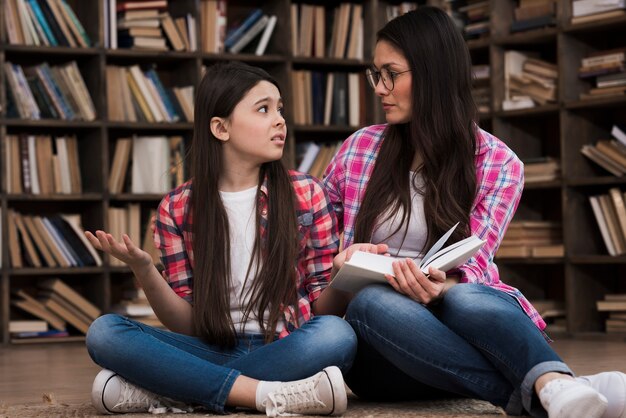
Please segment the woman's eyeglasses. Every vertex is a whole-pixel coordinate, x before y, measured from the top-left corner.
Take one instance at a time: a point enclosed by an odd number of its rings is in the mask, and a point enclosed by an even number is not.
[[[366,71],[366,76],[369,83],[371,87],[375,89],[381,79],[384,86],[388,91],[392,91],[394,88],[394,82],[397,77],[404,73],[409,72],[412,70],[407,70],[399,72],[395,72],[390,70],[386,68],[383,68],[379,71],[369,67]]]

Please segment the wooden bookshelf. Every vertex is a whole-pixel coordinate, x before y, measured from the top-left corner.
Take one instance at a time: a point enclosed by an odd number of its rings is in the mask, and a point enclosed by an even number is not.
[[[556,26],[514,33],[509,30],[517,2],[513,0],[490,0],[490,36],[467,40],[474,64],[490,64],[491,112],[481,113],[479,124],[507,143],[522,159],[548,156],[561,159],[562,177],[557,180],[529,185],[526,189],[515,220],[546,220],[562,222],[565,253],[564,258],[497,258],[503,281],[518,287],[530,298],[550,298],[566,302],[568,332],[573,334],[603,337],[604,316],[595,310],[595,303],[608,293],[626,293],[626,256],[609,257],[588,204],[588,196],[605,192],[616,185],[626,192],[626,179],[612,176],[590,162],[578,152],[581,145],[609,136],[612,123],[626,122],[626,96],[580,101],[579,96],[589,85],[576,75],[581,59],[592,52],[626,45],[626,18],[614,18],[606,21],[571,25],[571,0],[557,0]],[[291,6],[301,2],[288,0],[256,1],[228,1],[227,19],[234,20],[256,7],[277,16],[277,24],[264,55],[203,52],[201,40],[201,2],[193,0],[169,0],[168,10],[172,16],[190,13],[196,20],[195,30],[199,45],[195,51],[146,51],[105,48],[104,0],[94,3],[68,0],[93,42],[88,48],[30,46],[9,44],[5,28],[6,0],[0,0],[0,65],[9,62],[25,65],[36,65],[45,61],[54,64],[76,61],[93,100],[97,116],[94,121],[34,120],[6,118],[7,95],[4,72],[0,72],[0,171],[5,168],[4,141],[8,134],[77,135],[83,187],[83,194],[43,196],[9,193],[5,179],[0,180],[0,219],[2,239],[0,280],[0,344],[12,344],[8,329],[11,290],[36,286],[43,278],[60,277],[106,313],[117,301],[118,288],[130,279],[128,268],[110,266],[105,256],[103,266],[79,268],[11,268],[8,247],[8,209],[14,209],[23,213],[46,214],[61,212],[80,213],[85,229],[108,228],[107,212],[110,207],[139,202],[143,221],[160,200],[160,194],[110,193],[107,186],[115,142],[119,138],[135,135],[180,135],[190,142],[193,126],[191,122],[158,123],[112,121],[107,114],[106,65],[155,67],[163,83],[168,87],[198,84],[204,67],[220,61],[237,60],[263,67],[280,82],[288,110],[286,116],[289,129],[285,160],[291,168],[297,165],[296,144],[305,142],[332,143],[346,138],[355,128],[344,125],[294,125],[292,72],[299,70],[330,72],[362,72],[370,62],[377,30],[385,23],[387,5],[399,5],[400,1],[362,0],[363,34],[363,59],[301,57],[292,53]],[[533,52],[559,66],[558,99],[555,103],[528,109],[502,111],[504,94],[504,52],[510,49]],[[367,124],[385,121],[377,100],[368,86],[365,102]],[[337,2],[319,2],[328,12],[338,6]]]

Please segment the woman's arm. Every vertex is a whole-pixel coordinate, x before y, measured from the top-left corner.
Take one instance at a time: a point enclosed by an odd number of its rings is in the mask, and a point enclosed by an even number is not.
[[[90,232],[86,232],[85,234],[94,247],[111,255],[127,264],[131,269],[142,287],[150,304],[159,320],[169,329],[175,332],[192,335],[192,327],[191,305],[177,295],[163,278],[153,263],[150,255],[136,246],[125,233],[122,242],[116,241],[111,234],[98,230],[95,236]]]

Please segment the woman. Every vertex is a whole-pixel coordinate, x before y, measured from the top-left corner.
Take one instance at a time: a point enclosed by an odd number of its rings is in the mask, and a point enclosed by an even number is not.
[[[287,136],[279,85],[263,70],[239,63],[210,66],[198,88],[195,109],[191,180],[166,195],[159,206],[155,238],[162,255],[166,280],[158,273],[148,254],[135,246],[125,234],[121,243],[103,231],[86,234],[93,245],[128,264],[139,281],[158,318],[172,332],[153,328],[117,315],[104,315],[91,324],[87,337],[87,348],[93,360],[104,368],[93,382],[92,401],[100,413],[149,411],[158,408],[173,408],[191,404],[222,413],[232,407],[254,408],[271,416],[293,413],[341,415],[346,408],[346,395],[342,375],[351,365],[356,348],[356,338],[349,324],[333,314],[337,306],[331,291],[324,293],[339,244],[336,218],[322,185],[308,175],[286,171],[280,161]],[[377,252],[379,247],[367,244],[357,248]]]
[[[344,229],[345,245],[355,242],[387,243],[391,254],[399,258],[394,263],[394,276],[386,277],[391,286],[369,286],[357,294],[348,306],[346,317],[358,336],[358,353],[346,380],[351,389],[361,398],[385,400],[432,398],[454,394],[486,400],[505,409],[509,414],[557,417],[626,417],[626,375],[614,372],[578,379],[548,344],[544,320],[518,290],[501,282],[493,258],[519,202],[523,186],[523,164],[504,143],[476,126],[476,110],[471,94],[471,61],[465,42],[450,18],[438,8],[422,7],[387,23],[378,33],[372,68],[367,70],[367,78],[381,100],[387,124],[365,127],[349,137],[328,167],[324,181]],[[459,221],[452,242],[473,234],[487,241],[473,258],[456,270],[445,272],[431,268],[428,277],[421,272],[416,263],[441,235]]]

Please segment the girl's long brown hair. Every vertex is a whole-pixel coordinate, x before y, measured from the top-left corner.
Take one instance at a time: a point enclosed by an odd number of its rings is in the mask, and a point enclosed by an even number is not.
[[[193,275],[193,316],[195,333],[209,343],[231,347],[236,344],[235,328],[230,315],[230,258],[229,223],[227,214],[219,193],[218,183],[224,164],[221,142],[214,137],[209,128],[211,118],[216,117],[228,118],[235,107],[251,88],[263,80],[270,82],[279,88],[277,82],[262,69],[236,62],[216,64],[208,69],[198,88],[195,106],[194,135],[190,152],[192,185],[190,209],[187,213],[187,225],[192,225],[193,240],[192,245],[195,263]],[[259,180],[259,197],[261,193],[260,188],[266,178],[268,191],[267,201],[268,207],[267,240],[262,240],[260,235],[261,221],[260,206],[256,212],[256,237],[251,265],[256,259],[261,271],[248,272],[252,281],[249,304],[242,307],[244,311],[244,321],[251,316],[257,318],[268,342],[273,339],[284,305],[297,304],[295,265],[297,254],[297,227],[294,190],[288,172],[280,160],[262,164]],[[270,311],[266,327],[263,320],[266,310]]]
[[[410,178],[409,173],[415,154],[420,155],[422,163],[418,170],[424,178],[424,187],[419,191],[424,197],[424,208],[428,232],[424,249],[431,247],[437,239],[455,223],[461,222],[450,241],[457,241],[469,235],[469,216],[476,192],[476,178],[474,158],[476,144],[475,129],[476,108],[471,93],[471,61],[467,47],[459,31],[444,11],[433,7],[422,7],[388,22],[377,34],[377,41],[387,41],[403,54],[409,64],[412,83],[412,119],[406,124],[389,125],[384,133],[384,139],[356,221],[355,230],[355,242],[369,242],[374,229],[382,220],[380,215],[390,209],[392,214],[401,209],[403,216],[400,228],[409,222],[411,207],[410,184],[415,178]]]

